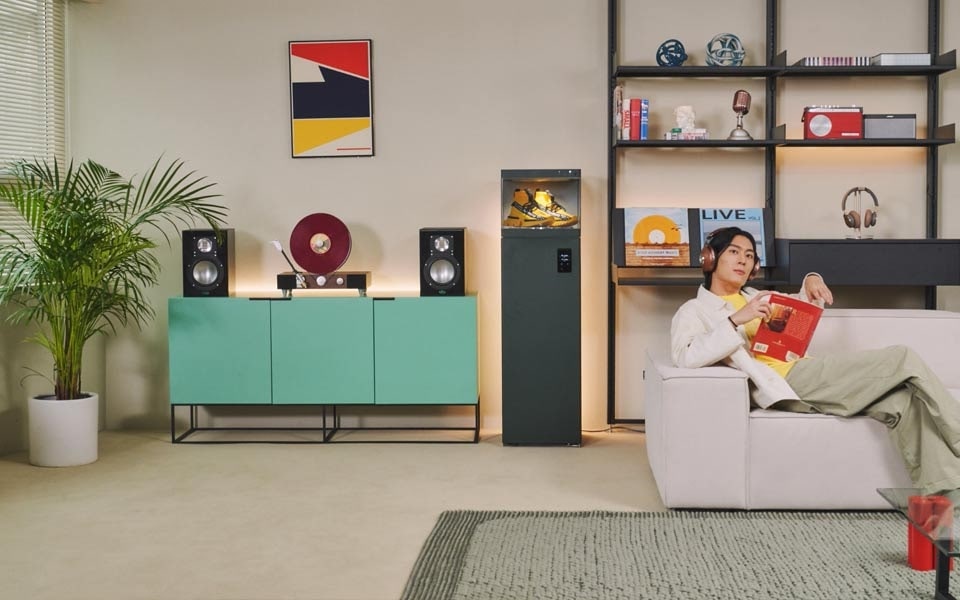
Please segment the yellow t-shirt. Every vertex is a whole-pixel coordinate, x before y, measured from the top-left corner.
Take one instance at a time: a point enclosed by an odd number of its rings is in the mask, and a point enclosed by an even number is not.
[[[784,377],[789,373],[796,361],[783,361],[764,355],[754,356],[758,361],[767,365]],[[732,294],[734,295],[722,296],[721,298],[732,305],[736,311],[747,305],[747,301],[741,294]],[[759,327],[760,319],[757,318],[743,325],[747,334],[748,338],[751,343]]]

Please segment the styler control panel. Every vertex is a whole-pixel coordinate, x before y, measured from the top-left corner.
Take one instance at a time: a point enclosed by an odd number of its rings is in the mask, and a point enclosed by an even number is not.
[[[557,271],[560,273],[572,273],[572,248],[559,248],[557,251]]]

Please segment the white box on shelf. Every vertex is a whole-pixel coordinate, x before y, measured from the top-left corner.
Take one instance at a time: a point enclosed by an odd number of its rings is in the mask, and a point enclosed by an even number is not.
[[[874,66],[927,66],[931,65],[931,55],[928,53],[881,53],[871,57],[870,64]]]

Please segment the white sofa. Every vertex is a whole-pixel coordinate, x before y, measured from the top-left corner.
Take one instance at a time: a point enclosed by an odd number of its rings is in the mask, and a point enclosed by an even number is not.
[[[666,349],[662,352],[648,352],[644,376],[648,456],[663,503],[673,508],[793,509],[880,509],[889,507],[875,491],[878,487],[911,487],[909,476],[885,426],[867,417],[842,418],[818,414],[802,414],[750,408],[747,378],[738,370],[721,366],[692,369],[673,368]],[[960,402],[960,313],[929,310],[826,309],[808,353],[818,355],[902,344],[913,348],[943,380],[946,386]]]

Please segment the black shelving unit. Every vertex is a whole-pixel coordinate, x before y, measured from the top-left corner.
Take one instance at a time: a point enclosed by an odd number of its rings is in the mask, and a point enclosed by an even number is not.
[[[926,149],[925,238],[918,240],[876,240],[867,244],[862,240],[776,240],[778,264],[764,269],[762,279],[750,283],[758,287],[773,287],[795,284],[797,266],[786,263],[790,256],[808,256],[813,245],[828,241],[833,260],[854,253],[859,257],[868,252],[876,264],[883,264],[882,253],[889,250],[893,241],[900,251],[918,255],[947,257],[949,264],[960,254],[960,240],[938,239],[939,146],[956,142],[955,124],[939,125],[939,76],[956,68],[956,50],[940,53],[941,0],[927,0],[927,51],[933,59],[929,66],[806,66],[790,63],[786,51],[778,50],[779,10],[781,0],[765,0],[765,65],[740,67],[623,65],[618,61],[620,4],[626,0],[608,0],[608,196],[610,242],[608,252],[611,275],[608,287],[608,423],[637,423],[643,419],[616,419],[616,350],[617,286],[695,286],[703,280],[698,271],[691,269],[689,276],[652,276],[649,269],[619,268],[614,264],[614,231],[617,202],[617,159],[619,153],[638,149],[717,148],[748,148],[764,153],[765,205],[775,223],[776,209],[776,153],[778,148],[798,147],[821,148],[916,147]],[[716,139],[696,141],[657,140],[621,141],[614,126],[613,103],[614,91],[621,79],[655,79],[659,78],[712,79],[716,78],[763,79],[765,84],[765,118],[763,139],[729,141]],[[778,123],[776,109],[779,80],[792,78],[905,77],[921,77],[926,79],[926,120],[929,134],[925,138],[905,139],[810,140],[785,138],[785,125]],[[960,274],[937,267],[921,277],[905,272],[900,280],[873,280],[865,276],[830,278],[831,285],[918,285],[923,287],[926,308],[936,308],[936,286],[960,284]]]

